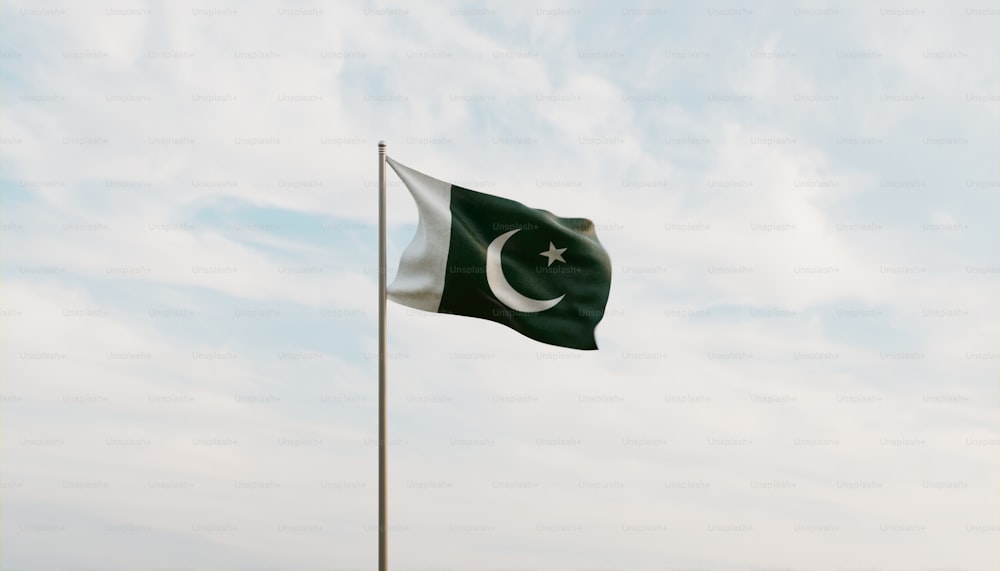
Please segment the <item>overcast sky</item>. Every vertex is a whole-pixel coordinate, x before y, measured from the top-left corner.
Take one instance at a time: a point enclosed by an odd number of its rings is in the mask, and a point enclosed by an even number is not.
[[[390,565],[397,569],[561,570],[572,569],[995,569],[1000,563],[1000,413],[998,409],[998,188],[998,9],[995,2],[691,2],[134,2],[6,1],[0,11],[0,568],[29,570],[76,569],[373,569],[376,561],[377,423],[377,140],[386,139],[390,156],[431,176],[570,217],[591,217],[613,263],[613,284],[595,353],[541,345],[495,323],[389,306]],[[416,227],[416,209],[405,189],[389,171],[389,277]]]

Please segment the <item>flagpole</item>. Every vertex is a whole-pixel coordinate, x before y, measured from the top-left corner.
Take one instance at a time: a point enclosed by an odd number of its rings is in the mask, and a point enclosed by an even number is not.
[[[387,571],[387,543],[388,527],[387,520],[386,431],[386,356],[385,352],[386,344],[386,191],[386,143],[380,140],[378,144],[379,168],[379,308],[379,328],[378,351],[379,373],[379,440],[378,447],[379,455],[378,464],[379,470],[378,515],[378,571]]]

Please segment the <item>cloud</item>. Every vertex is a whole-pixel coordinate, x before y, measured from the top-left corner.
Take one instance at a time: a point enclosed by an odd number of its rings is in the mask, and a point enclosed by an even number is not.
[[[370,567],[376,530],[376,140],[387,139],[391,156],[432,176],[568,216],[590,217],[615,263],[611,299],[597,334],[601,351],[584,354],[534,343],[495,323],[389,307],[389,413],[392,558],[399,566],[470,566],[487,559],[506,567],[812,567],[821,551],[835,567],[995,566],[996,398],[997,351],[996,132],[997,58],[976,7],[724,7],[473,5],[453,7],[258,3],[236,6],[105,7],[6,2],[0,39],[2,234],[3,555],[0,564],[28,569],[80,564],[148,568],[151,555],[171,566]],[[389,172],[389,274],[415,227],[417,211]]]

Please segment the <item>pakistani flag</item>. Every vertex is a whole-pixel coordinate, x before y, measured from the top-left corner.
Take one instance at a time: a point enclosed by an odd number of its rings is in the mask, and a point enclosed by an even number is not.
[[[610,259],[598,240],[591,220],[576,218],[560,218],[547,211],[530,208],[517,202],[467,189],[426,176],[387,157],[387,161],[412,194],[419,211],[417,233],[402,255],[395,281],[386,289],[389,300],[424,311],[470,316],[499,322],[537,341],[575,349],[597,349],[593,330],[604,314],[611,282]]]

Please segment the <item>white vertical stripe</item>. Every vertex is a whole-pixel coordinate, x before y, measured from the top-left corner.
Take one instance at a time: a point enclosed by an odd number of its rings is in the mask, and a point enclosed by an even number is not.
[[[400,304],[427,311],[438,312],[444,287],[446,268],[449,250],[452,218],[450,208],[451,184],[430,177],[403,165],[388,157],[387,161],[409,190],[417,205],[419,217],[416,233],[402,255],[396,277],[387,290],[388,299]]]

